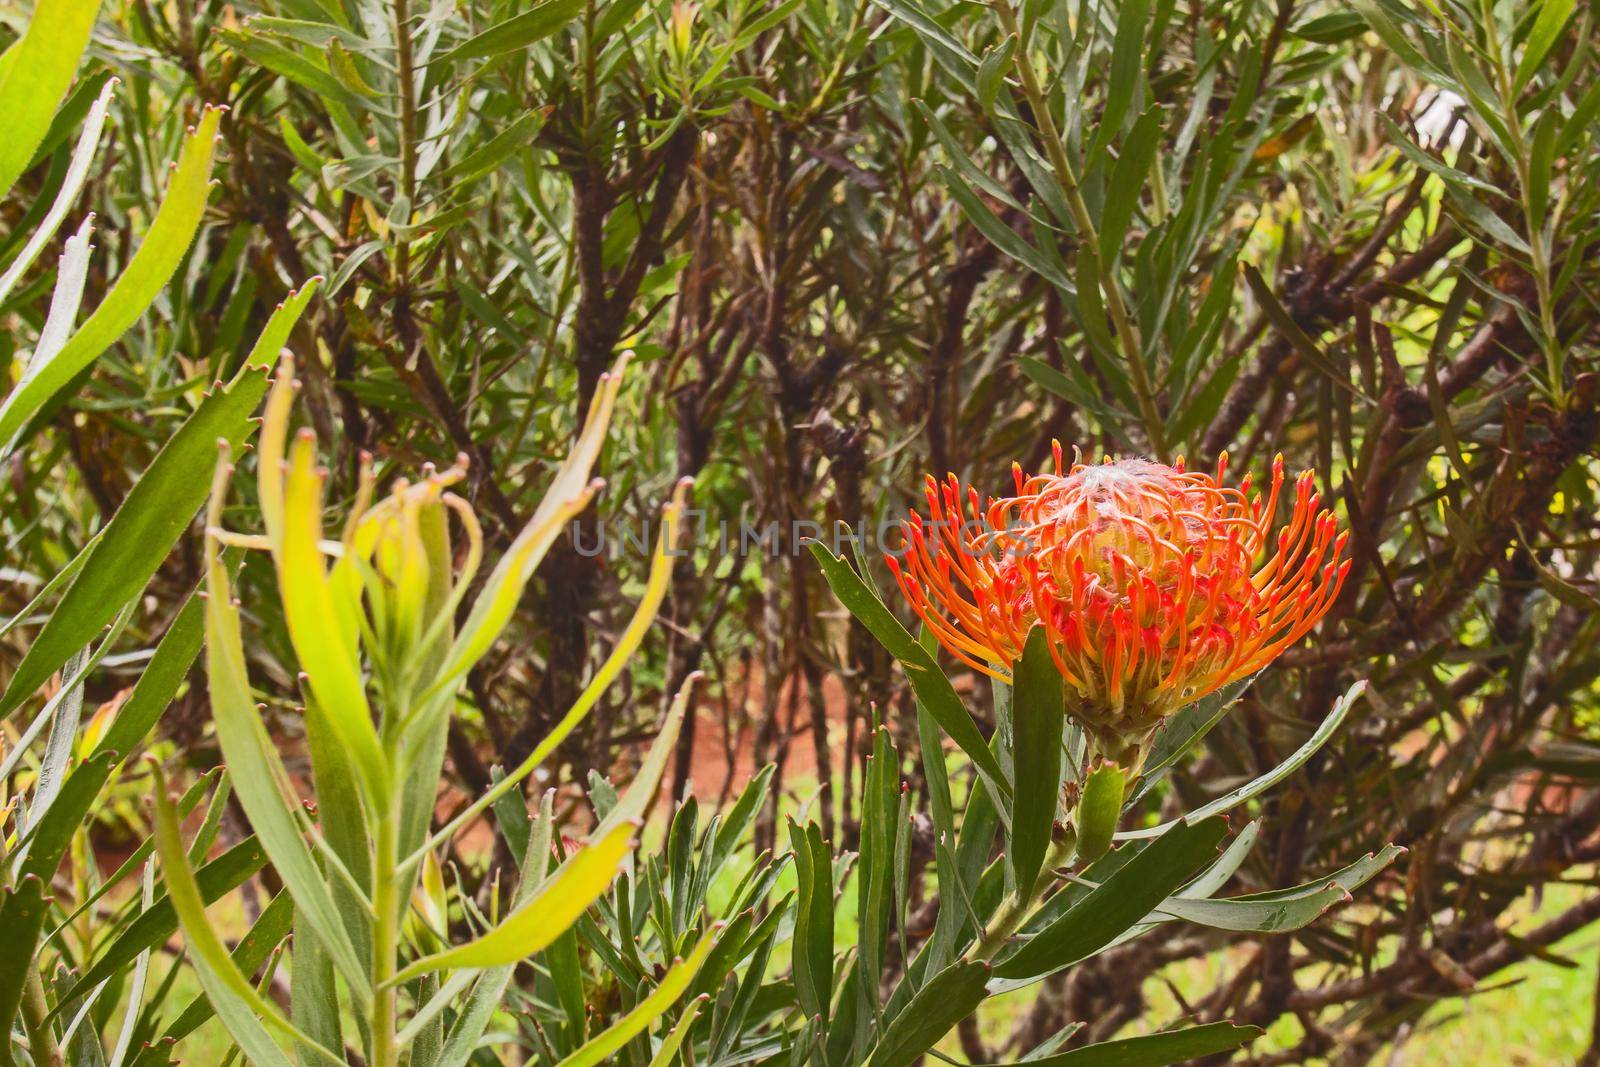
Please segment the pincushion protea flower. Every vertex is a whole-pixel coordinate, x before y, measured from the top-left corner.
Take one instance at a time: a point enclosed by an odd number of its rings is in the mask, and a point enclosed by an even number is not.
[[[1090,730],[1107,754],[1141,743],[1169,713],[1265,666],[1318,623],[1337,596],[1350,563],[1341,559],[1347,538],[1314,490],[1310,470],[1295,479],[1290,519],[1272,535],[1284,480],[1282,456],[1274,461],[1270,493],[1251,493],[1249,476],[1236,488],[1223,485],[1227,457],[1220,458],[1215,476],[1135,458],[1065,467],[1057,444],[1054,474],[1026,475],[1014,465],[1015,495],[983,501],[955,478],[927,481],[928,517],[913,511],[906,521],[903,557],[888,556],[889,567],[914,610],[955,657],[992,676],[1007,680],[1033,625],[1043,624],[1056,665],[1067,683],[1069,711]]]

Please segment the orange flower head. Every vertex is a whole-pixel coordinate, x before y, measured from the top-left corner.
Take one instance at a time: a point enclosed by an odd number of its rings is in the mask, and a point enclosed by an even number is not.
[[[1268,495],[1252,494],[1248,476],[1236,488],[1223,485],[1227,456],[1220,458],[1215,476],[1139,459],[1065,466],[1057,444],[1054,474],[1026,475],[1014,465],[1015,495],[983,501],[955,478],[927,481],[928,515],[913,512],[904,522],[904,552],[886,558],[911,607],[952,654],[976,669],[1006,681],[1034,624],[1044,625],[1053,659],[1067,683],[1069,709],[1099,740],[1139,743],[1171,712],[1265,666],[1317,624],[1338,595],[1350,563],[1342,558],[1347,538],[1314,489],[1310,470],[1295,479],[1289,521],[1273,532],[1285,480],[1282,456],[1276,459]]]

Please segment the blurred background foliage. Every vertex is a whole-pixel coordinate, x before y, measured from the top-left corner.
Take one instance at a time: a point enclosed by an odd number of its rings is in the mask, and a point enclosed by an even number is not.
[[[961,1050],[977,1062],[1003,1059],[1076,1019],[1095,1040],[1121,1033],[1153,1005],[1272,1027],[1254,1062],[1366,1062],[1441,1020],[1437,1002],[1492,991],[1514,966],[1572,967],[1560,946],[1599,918],[1600,750],[1596,488],[1600,90],[1593,7],[1572,0],[1332,4],[1294,0],[766,0],[106,1],[64,111],[0,209],[0,268],[11,262],[66,178],[76,130],[109,78],[118,80],[79,209],[98,213],[88,304],[126,268],[201,108],[225,105],[212,194],[195,242],[148,313],[23,427],[4,469],[4,670],[9,680],[51,602],[47,583],[103,527],[213,382],[233,375],[275,307],[315,274],[325,280],[289,336],[342,513],[367,451],[381,476],[463,456],[492,553],[522,527],[618,350],[638,353],[602,465],[609,486],[541,573],[506,637],[473,672],[451,739],[440,817],[527,755],[571,702],[632,612],[658,501],[689,474],[703,527],[675,572],[662,630],[562,752],[553,784],[631,771],[668,698],[694,669],[710,679],[678,738],[672,791],[696,784],[708,808],[736,797],[755,766],[780,764],[754,830],[760,847],[774,847],[783,799],[809,802],[829,841],[854,848],[874,706],[905,751],[918,743],[904,678],[833,602],[799,539],[845,522],[868,533],[918,499],[922,471],[954,471],[993,491],[1064,445],[1264,472],[1276,453],[1310,467],[1352,531],[1355,568],[1329,622],[1261,679],[1175,783],[1169,803],[1192,805],[1280,762],[1355,679],[1371,686],[1339,737],[1263,805],[1267,830],[1235,883],[1243,891],[1307,882],[1393,840],[1411,851],[1353,904],[1294,936],[1161,927],[1046,984],[1004,1027],[975,1019],[961,1028]],[[197,528],[164,558],[87,686],[88,709],[122,700],[201,574]],[[259,560],[238,581],[276,731],[294,742],[294,659]],[[54,277],[34,270],[1,303],[0,364],[13,381],[44,327]],[[202,771],[218,762],[202,687],[189,683],[159,724],[159,752]],[[117,861],[145,836],[143,811],[111,787],[83,844]],[[912,862],[925,912],[938,907],[921,837]],[[457,857],[485,885],[510,850]],[[9,41],[31,13],[11,3],[0,14]],[[1202,993],[1184,997],[1195,960],[1210,968]],[[46,697],[28,694],[9,744]],[[871,535],[859,554],[883,577]]]

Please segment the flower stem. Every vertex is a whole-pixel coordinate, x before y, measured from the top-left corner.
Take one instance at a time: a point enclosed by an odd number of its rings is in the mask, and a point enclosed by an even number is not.
[[[397,864],[397,816],[392,802],[377,823],[374,846],[373,897],[375,916],[371,969],[373,991],[372,1022],[372,1067],[396,1067],[399,1050],[396,1044],[396,990],[391,981],[396,972],[398,945],[399,912],[397,890],[400,880]]]
[[[1055,868],[1066,864],[1071,858],[1076,846],[1076,834],[1069,829],[1055,839],[1033,884],[1025,890],[1021,886],[1005,899],[989,920],[977,942],[965,957],[972,960],[990,960],[1007,943],[1034,908],[1051,882],[1050,872]]]

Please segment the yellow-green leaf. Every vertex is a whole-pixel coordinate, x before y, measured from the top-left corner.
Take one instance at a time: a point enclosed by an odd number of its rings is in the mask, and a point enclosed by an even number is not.
[[[275,1005],[263,997],[239,970],[230,953],[205,915],[205,904],[183,845],[175,807],[168,797],[158,761],[151,760],[154,803],[154,838],[168,895],[184,933],[190,957],[203,988],[217,1014],[247,1056],[262,1067],[279,1064],[289,1067],[290,1060],[267,1032],[268,1027],[287,1040],[301,1040],[329,1063],[342,1064],[343,1060],[298,1032]]]
[[[393,982],[400,983],[441,969],[486,968],[518,962],[545,948],[559,936],[610,886],[631,846],[636,825],[626,822],[577,851],[531,898],[477,940],[417,960],[398,974]]]
[[[4,196],[27,167],[49,129],[56,110],[70,86],[87,45],[101,0],[38,0],[26,31],[7,53],[0,67],[0,111],[5,117],[5,136],[0,138],[0,196]]]
[[[585,508],[597,489],[588,480],[603,443],[629,356],[626,352],[600,384],[578,439],[532,517],[485,584],[448,656],[439,684],[445,684],[465,673],[488,649],[507,624],[531,576],[570,519]]]
[[[278,571],[285,618],[301,669],[306,673],[310,688],[338,738],[346,748],[372,799],[379,800],[388,794],[387,766],[371,717],[360,666],[358,647],[340,621],[321,550],[322,475],[315,469],[315,438],[304,434],[291,445],[283,502],[283,536]]]
[[[146,310],[169,281],[195,237],[209,194],[214,151],[221,109],[208,107],[183,145],[165,197],[140,246],[117,281],[93,313],[50,360],[47,366],[29,368],[29,375],[0,406],[0,456],[11,452],[28,420],[63,387],[121,337]]]

